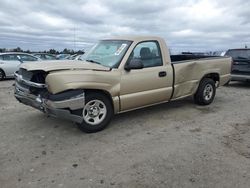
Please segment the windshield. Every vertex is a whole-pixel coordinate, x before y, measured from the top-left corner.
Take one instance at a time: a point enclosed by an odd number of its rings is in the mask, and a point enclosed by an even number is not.
[[[101,65],[112,68],[117,68],[126,52],[132,42],[131,41],[119,40],[103,40],[98,43],[86,54],[84,54],[81,58],[81,60],[84,60],[93,63],[101,64]]]
[[[225,55],[228,56],[232,57],[234,59],[246,59],[250,60],[250,49],[243,49],[241,50],[228,50]]]

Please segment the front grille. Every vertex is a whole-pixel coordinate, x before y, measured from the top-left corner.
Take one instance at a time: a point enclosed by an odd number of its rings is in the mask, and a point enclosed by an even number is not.
[[[46,73],[42,71],[35,71],[34,70],[33,75],[31,79],[32,82],[44,84],[45,83]]]
[[[29,82],[32,78],[33,74],[33,72],[25,70],[27,69],[20,68],[18,72],[19,75],[23,75],[22,76],[25,80],[29,80]]]
[[[23,76],[22,77],[22,78],[29,81],[32,79],[33,73],[29,71],[25,70],[27,69],[20,68],[18,71],[18,74]],[[24,83],[17,80],[15,81],[17,82],[19,87],[24,88],[27,90],[31,89],[30,88],[30,86]]]
[[[24,89],[30,93],[36,95],[42,95],[46,93],[47,93],[47,89],[42,87],[36,87],[35,83],[36,84],[45,84],[46,72],[38,70],[34,71],[27,71],[26,69],[20,68],[18,72],[19,75],[21,75],[21,77],[23,80],[30,81],[30,83],[28,82],[23,81],[18,79],[16,79],[17,87],[19,87],[22,89]],[[33,83],[35,84],[32,84]]]

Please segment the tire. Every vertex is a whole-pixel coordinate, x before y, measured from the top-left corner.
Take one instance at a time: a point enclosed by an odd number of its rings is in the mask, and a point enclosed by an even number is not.
[[[80,115],[83,116],[83,122],[79,124],[78,123],[78,128],[82,131],[86,133],[94,133],[102,130],[107,127],[112,118],[114,113],[113,111],[113,107],[111,101],[103,94],[99,93],[89,92],[90,93],[86,93],[85,100],[85,105],[83,109],[81,110]]]
[[[194,100],[196,104],[203,105],[208,105],[212,103],[214,99],[216,92],[215,81],[209,78],[203,78],[200,83],[197,91],[194,96]]]
[[[0,81],[4,80],[5,76],[5,75],[4,71],[0,69]]]

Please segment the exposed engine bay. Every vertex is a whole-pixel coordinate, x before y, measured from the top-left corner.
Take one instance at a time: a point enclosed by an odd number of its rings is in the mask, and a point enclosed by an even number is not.
[[[29,105],[49,115],[55,116],[59,116],[63,118],[70,119],[77,122],[82,122],[81,117],[78,111],[83,108],[85,101],[84,90],[80,89],[76,90],[69,90],[59,93],[55,94],[51,94],[48,90],[45,81],[46,77],[48,73],[44,71],[37,70],[33,71],[28,71],[22,68],[17,72],[15,73],[15,77],[16,81],[15,86],[15,96],[19,102],[24,104]]]

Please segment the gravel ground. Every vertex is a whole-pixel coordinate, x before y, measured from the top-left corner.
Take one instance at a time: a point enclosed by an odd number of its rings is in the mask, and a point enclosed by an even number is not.
[[[0,82],[0,188],[59,187],[142,187],[180,187],[245,188],[250,188],[250,84],[233,82],[229,87],[222,87],[218,89],[214,103],[209,106],[196,106],[190,98],[127,113],[116,116],[107,129],[101,132],[93,134],[86,134],[79,131],[74,123],[53,118],[49,118],[40,112],[17,102],[13,96],[13,79]]]

